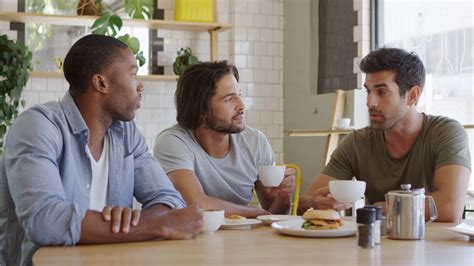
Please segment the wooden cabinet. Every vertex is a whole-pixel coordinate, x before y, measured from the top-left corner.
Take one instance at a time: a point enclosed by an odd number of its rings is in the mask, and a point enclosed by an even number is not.
[[[123,26],[128,27],[137,27],[160,30],[159,29],[171,30],[194,31],[202,32],[207,31],[210,35],[210,55],[211,61],[217,60],[218,53],[217,44],[217,33],[232,28],[232,24],[222,23],[211,23],[191,22],[156,20],[123,19]],[[91,16],[72,16],[52,15],[18,12],[0,12],[0,21],[6,21],[28,23],[39,23],[55,25],[72,26],[91,26],[97,17]],[[175,80],[177,77],[173,75],[148,75],[146,76],[142,76],[143,79],[158,80]],[[49,72],[32,72],[32,76],[45,77],[61,77],[63,73]]]

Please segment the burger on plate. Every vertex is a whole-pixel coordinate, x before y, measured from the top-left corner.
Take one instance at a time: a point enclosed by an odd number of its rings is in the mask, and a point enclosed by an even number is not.
[[[338,212],[334,210],[330,209],[324,210],[314,210],[313,208],[309,208],[303,215],[303,219],[305,220],[302,225],[302,228],[312,230],[310,229],[325,230],[338,229],[344,224]]]

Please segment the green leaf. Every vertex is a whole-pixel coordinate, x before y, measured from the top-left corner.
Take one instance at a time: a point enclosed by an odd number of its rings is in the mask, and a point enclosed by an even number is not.
[[[107,12],[102,15],[102,16],[95,20],[91,28],[92,29],[92,33],[97,34],[106,35],[110,36],[115,37],[120,30],[122,26],[122,19],[118,16],[117,15]]]
[[[21,97],[22,92],[28,80],[29,72],[32,68],[31,62],[32,56],[28,48],[22,43],[18,41],[12,41],[8,39],[6,35],[0,35],[0,76],[4,78],[0,83],[0,153],[5,135],[8,128],[11,124],[18,114],[19,105],[25,101]]]
[[[313,225],[310,221],[306,220],[305,220],[302,225],[301,227],[305,229]]]
[[[143,51],[139,51],[141,52],[137,53],[136,58],[138,60],[139,64],[140,67],[144,65],[146,61],[146,60],[143,54]]]
[[[0,125],[0,136],[1,136],[3,137],[7,130],[7,129],[6,125],[2,125],[4,124]]]
[[[130,36],[131,35],[126,34],[121,36],[116,37],[117,39],[128,45],[129,40]]]
[[[143,66],[145,64],[146,60],[143,54],[143,51],[139,51],[140,49],[140,43],[138,38],[129,36],[131,35],[126,34],[127,35],[120,36],[116,38],[118,39],[126,44],[130,48],[132,52],[135,56],[139,63],[139,66]]]
[[[131,37],[128,42],[128,45],[134,54],[137,54],[140,49],[140,43],[138,39],[139,38],[133,37]]]
[[[96,34],[105,35],[107,32],[110,18],[111,14],[107,12],[102,15],[102,16],[95,20],[92,26],[91,27],[92,33]]]
[[[134,19],[149,19],[152,17],[152,13],[154,9],[154,5],[153,0],[125,0],[125,10],[130,17]]]

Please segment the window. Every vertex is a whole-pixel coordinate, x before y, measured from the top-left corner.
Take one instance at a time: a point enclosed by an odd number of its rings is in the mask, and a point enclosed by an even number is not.
[[[399,47],[411,51],[415,51],[424,61],[427,72],[426,82],[423,94],[418,105],[418,110],[431,114],[441,115],[453,118],[464,124],[474,124],[474,53],[473,48],[474,26],[473,12],[474,8],[474,1],[468,0],[438,0],[434,1],[426,0],[405,1],[399,0],[381,0],[376,2],[376,19],[375,46]],[[467,130],[469,136],[472,163],[474,167],[474,129]],[[470,189],[474,189],[474,179],[471,175]]]
[[[91,33],[89,27],[51,25],[47,24],[28,23],[26,26],[26,42],[32,51],[33,55],[33,69],[36,71],[57,71],[61,72],[62,62],[67,52],[74,42],[83,36]],[[33,13],[63,15],[76,16],[76,10],[77,0],[50,1],[36,0],[28,0],[26,6],[26,12]],[[140,50],[144,52],[144,57],[149,59],[149,30],[145,28],[137,28],[123,27],[117,35],[118,36],[126,34],[136,37],[140,40]],[[145,75],[148,73],[148,59],[144,66],[139,68],[138,74]],[[115,6],[122,1],[114,0],[109,0],[106,4],[110,7]]]

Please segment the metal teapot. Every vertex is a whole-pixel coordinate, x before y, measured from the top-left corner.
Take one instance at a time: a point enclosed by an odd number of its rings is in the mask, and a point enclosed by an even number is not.
[[[430,196],[425,196],[424,192],[424,188],[411,190],[411,184],[402,184],[401,186],[402,190],[389,191],[385,196],[387,207],[387,215],[386,224],[388,237],[394,239],[423,239],[425,231],[425,197],[428,198],[430,210],[430,221],[433,221],[437,219],[437,211],[434,199]]]

